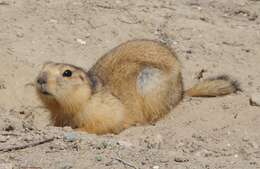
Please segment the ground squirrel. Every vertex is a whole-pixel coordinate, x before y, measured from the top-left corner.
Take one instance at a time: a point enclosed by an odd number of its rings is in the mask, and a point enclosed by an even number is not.
[[[194,96],[217,96],[229,94],[234,92],[238,89],[236,83],[225,76],[217,78],[203,80],[187,91],[183,91],[183,87],[180,64],[173,50],[160,42],[149,40],[133,40],[121,44],[104,55],[89,71],[85,71],[81,68],[69,64],[49,62],[44,64],[36,80],[36,85],[38,96],[50,111],[55,126],[63,126],[68,125],[73,128],[97,134],[118,133],[132,125],[152,123],[165,116],[182,99],[183,95]]]

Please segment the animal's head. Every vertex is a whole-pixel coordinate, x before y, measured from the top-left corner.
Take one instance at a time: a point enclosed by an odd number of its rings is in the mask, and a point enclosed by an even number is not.
[[[88,77],[85,71],[78,67],[71,65],[62,63],[47,62],[43,66],[39,74],[36,79],[36,86],[37,92],[41,100],[48,106],[53,106],[54,103],[61,106],[64,111],[73,111],[77,109],[80,105],[87,101],[91,94],[91,82]]]

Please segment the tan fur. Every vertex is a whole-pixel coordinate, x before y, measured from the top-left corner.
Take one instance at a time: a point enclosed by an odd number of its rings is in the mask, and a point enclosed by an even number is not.
[[[51,112],[53,120],[56,126],[62,126],[69,125],[80,130],[98,134],[113,133],[118,133],[124,129],[132,125],[150,123],[154,122],[168,114],[173,107],[182,99],[183,89],[180,64],[174,52],[166,46],[156,41],[142,40],[127,41],[106,54],[87,72],[75,66],[66,64],[49,62],[44,65],[37,79],[43,79],[47,82],[43,84],[36,83],[38,95],[43,102]],[[231,81],[223,79],[212,79],[200,83],[186,92],[187,95],[194,96],[215,96],[232,93],[236,89],[232,85]],[[73,74],[71,77],[62,77],[64,70],[71,70]]]
[[[239,89],[237,87],[231,80],[227,79],[208,79],[210,80],[205,80],[198,83],[194,86],[185,92],[188,96],[197,97],[208,97],[226,95],[234,92]]]

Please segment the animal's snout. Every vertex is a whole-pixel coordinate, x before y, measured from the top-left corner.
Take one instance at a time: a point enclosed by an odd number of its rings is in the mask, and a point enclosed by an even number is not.
[[[40,74],[37,79],[37,83],[40,85],[46,84],[47,82],[47,74],[48,73],[44,72]]]

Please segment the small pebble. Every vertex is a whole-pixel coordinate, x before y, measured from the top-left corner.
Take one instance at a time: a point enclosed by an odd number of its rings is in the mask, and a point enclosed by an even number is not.
[[[157,166],[153,166],[153,169],[159,169],[161,167]]]
[[[62,167],[60,168],[62,169],[70,169],[74,168],[70,165],[66,165]]]
[[[24,115],[25,113],[25,111],[20,111],[19,114]]]
[[[249,16],[248,20],[253,21],[255,21],[258,17],[258,15],[257,14],[253,14]]]
[[[254,161],[255,162],[251,162],[248,164],[252,165],[256,165],[258,164]]]
[[[0,84],[0,89],[6,89],[6,85],[1,83]]]
[[[13,131],[15,128],[13,125],[9,124],[7,126],[2,129],[5,131]]]
[[[96,156],[96,161],[102,161],[102,157],[100,156]]]
[[[24,34],[21,32],[17,32],[16,35],[19,39],[20,38],[24,37]]]
[[[259,146],[256,142],[252,141],[249,143],[250,146],[256,149],[260,148],[259,147]]]
[[[82,45],[86,45],[86,41],[83,40],[78,38],[75,40]]]
[[[50,19],[49,22],[54,23],[58,23],[58,21],[54,19]]]
[[[249,101],[251,106],[260,106],[260,94],[258,93],[256,94],[251,95],[250,100]]]
[[[248,137],[244,137],[241,139],[245,142],[248,142],[249,140],[249,138]]]
[[[4,143],[4,142],[8,141],[8,139],[10,138],[6,137],[0,135],[0,143]]]
[[[191,50],[187,50],[186,53],[191,54],[193,52]]]
[[[69,132],[64,134],[64,139],[63,137],[64,141],[69,142],[73,142],[77,140],[78,140],[78,135],[76,133],[72,132]]]
[[[108,142],[107,144],[104,140],[101,144],[97,145],[97,149],[106,149],[108,146]]]
[[[177,45],[178,43],[179,42],[173,41],[173,45]]]
[[[174,160],[175,162],[179,162],[183,163],[184,162],[188,162],[189,160],[189,159],[181,157],[175,157]]]
[[[9,5],[9,3],[4,1],[0,1],[0,5]]]

